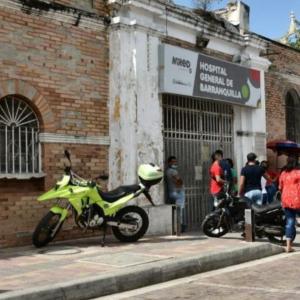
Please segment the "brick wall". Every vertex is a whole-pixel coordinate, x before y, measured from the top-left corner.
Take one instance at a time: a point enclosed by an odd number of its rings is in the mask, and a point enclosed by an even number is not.
[[[276,139],[286,139],[286,123],[285,100],[286,95],[289,90],[294,89],[300,94],[300,81],[298,76],[300,76],[300,67],[299,63],[300,57],[300,52],[285,46],[275,43],[270,43],[269,55],[268,59],[273,63],[265,75],[266,87],[266,108],[267,130],[267,142]],[[276,157],[272,151],[268,151],[268,158],[270,161],[273,168],[276,168],[277,163]]]
[[[0,188],[1,192],[0,199],[0,222],[1,230],[0,237],[1,247],[6,246],[12,246],[30,244],[33,229],[35,228],[39,221],[47,212],[50,207],[54,205],[53,201],[37,202],[37,196],[41,194],[45,191],[42,179],[25,180],[3,179],[0,182]],[[62,144],[47,144],[44,148],[46,152],[44,162],[48,167],[47,177],[51,177],[51,181],[61,178],[66,161],[63,155],[63,149],[68,148],[72,154],[73,170],[79,175],[86,178],[94,178],[103,171],[107,170],[108,155],[106,149],[100,146],[86,145]],[[87,236],[93,234],[90,232],[84,233],[77,228],[72,217],[64,225],[62,231],[57,238],[62,239],[67,238],[67,239]]]
[[[41,132],[82,136],[108,136],[108,109],[107,105],[108,97],[108,38],[106,30],[99,20],[89,20],[96,23],[91,27],[85,26],[83,22],[74,27],[74,15],[59,17],[60,12],[53,12],[49,13],[42,11],[38,13],[27,14],[16,8],[6,6],[4,0],[0,5],[0,99],[4,96],[10,94],[17,94],[25,97],[40,118]],[[64,160],[63,151],[66,147],[72,152],[74,167],[81,176],[89,178],[94,177],[102,171],[107,171],[108,165],[108,146],[44,143],[42,147],[42,158],[43,170],[46,174],[46,178],[29,180],[5,179],[0,179],[0,247],[26,244],[31,243],[31,233],[40,219],[46,212],[50,204],[37,202],[36,197],[51,186],[62,174]],[[72,238],[82,234],[67,225],[67,230],[60,237]],[[100,12],[103,1],[96,1]]]

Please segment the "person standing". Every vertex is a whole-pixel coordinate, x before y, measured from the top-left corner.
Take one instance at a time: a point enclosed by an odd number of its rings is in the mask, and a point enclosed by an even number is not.
[[[177,160],[178,159],[174,156],[170,156],[167,161],[168,166],[166,171],[167,189],[168,197],[171,204],[176,204],[177,210],[177,216],[178,220],[176,220],[180,223],[181,227],[181,232],[184,232],[186,228],[186,225],[184,221],[185,196],[185,194],[183,182],[182,178],[179,176]]]
[[[264,160],[265,161],[261,161],[260,166],[265,169],[265,173],[269,176],[269,180],[266,180],[263,176],[261,181],[263,198],[263,204],[267,204],[272,202],[276,193],[278,189],[277,180],[278,182],[278,174],[274,172],[269,169],[269,165],[268,161]]]
[[[264,176],[268,181],[270,177],[266,174],[266,170],[257,164],[256,157],[257,159],[256,153],[249,153],[247,156],[247,162],[246,166],[242,168],[241,173],[240,179],[240,183],[238,195],[239,196],[243,195],[248,198],[251,204],[256,203],[254,204],[262,205],[262,193],[261,178]]]
[[[232,195],[236,196],[238,192],[238,184],[237,175],[237,171],[234,167],[234,164],[232,159],[230,158],[225,159],[227,160],[229,164],[231,169],[232,181],[231,187],[230,191]]]
[[[293,156],[289,156],[287,160],[287,164],[284,171],[280,174],[279,181],[279,188],[282,193],[281,197],[282,205],[284,209],[286,218],[286,229],[285,233],[287,241],[286,252],[290,252],[294,251],[292,244],[294,239],[296,235],[296,231],[295,227],[296,223],[296,216],[300,211],[300,169],[297,158]]]
[[[223,159],[223,154],[222,150],[216,150],[212,155],[212,164],[210,168],[210,179],[211,177],[210,184],[210,192],[214,200],[213,204],[215,208],[218,204],[220,199],[224,198],[224,193],[223,188],[225,181],[224,177],[224,173],[220,163]]]

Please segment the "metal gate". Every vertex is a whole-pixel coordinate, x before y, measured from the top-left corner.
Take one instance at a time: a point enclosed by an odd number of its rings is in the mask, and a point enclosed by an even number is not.
[[[165,161],[171,155],[177,156],[179,172],[184,181],[186,196],[186,207],[185,212],[186,222],[189,229],[198,228],[206,214],[211,210],[212,204],[209,194],[209,169],[211,162],[211,153],[217,149],[223,149],[225,157],[233,157],[233,110],[231,105],[189,97],[164,94],[163,97],[164,145]]]

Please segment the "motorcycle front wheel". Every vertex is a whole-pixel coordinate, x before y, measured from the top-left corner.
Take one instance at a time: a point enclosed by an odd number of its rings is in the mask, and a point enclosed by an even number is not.
[[[204,234],[210,237],[214,237],[216,238],[220,237],[224,235],[228,232],[228,227],[224,223],[222,220],[220,223],[220,215],[214,214],[216,215],[210,215],[205,218],[202,224],[202,230]]]
[[[127,224],[131,225],[135,225],[135,229],[129,229],[113,226],[112,229],[114,235],[119,241],[124,242],[135,242],[144,236],[147,230],[149,225],[149,221],[148,216],[144,209],[137,206],[127,206],[118,211],[116,215],[116,219],[118,222]]]
[[[63,223],[64,222],[61,223],[55,233],[53,235],[53,231],[59,223],[61,215],[60,214],[56,214],[50,211],[41,219],[41,220],[37,226],[33,234],[32,239],[33,245],[38,248],[46,246],[47,244],[53,240],[60,230]]]

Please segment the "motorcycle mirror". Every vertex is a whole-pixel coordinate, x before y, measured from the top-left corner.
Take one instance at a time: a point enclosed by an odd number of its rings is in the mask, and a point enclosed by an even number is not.
[[[71,161],[71,156],[69,151],[67,150],[65,150],[64,153],[65,157],[69,160],[70,163]]]

